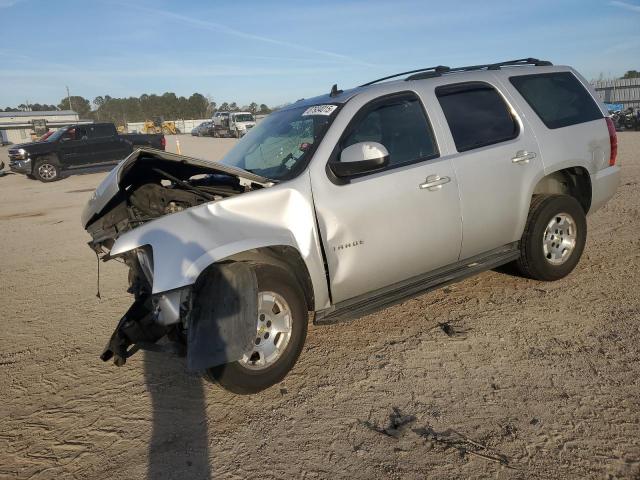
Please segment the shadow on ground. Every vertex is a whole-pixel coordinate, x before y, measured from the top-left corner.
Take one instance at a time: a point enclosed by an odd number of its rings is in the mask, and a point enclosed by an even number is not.
[[[153,419],[152,433],[148,451],[148,480],[169,479],[186,479],[203,480],[212,478],[209,462],[207,416],[203,379],[198,375],[187,373],[185,359],[180,359],[161,353],[145,352],[145,379],[151,400]]]

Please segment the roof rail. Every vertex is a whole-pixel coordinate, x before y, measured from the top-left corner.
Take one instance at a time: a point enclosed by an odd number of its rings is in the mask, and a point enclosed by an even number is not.
[[[440,65],[440,66],[429,67],[408,71],[392,75],[377,79],[373,81],[363,84],[358,87],[368,86],[382,81],[401,76],[405,75],[412,74],[419,72],[425,72],[429,71],[438,72],[445,71],[449,70],[449,67]]]
[[[368,86],[382,81],[406,75],[410,75],[405,79],[406,81],[422,79],[440,76],[444,73],[449,73],[465,71],[484,70],[498,70],[502,67],[513,66],[523,66],[527,65],[542,66],[549,66],[553,65],[551,62],[534,58],[525,58],[521,59],[512,60],[489,64],[477,65],[451,68],[446,66],[440,66],[424,68],[400,73],[388,76],[360,85],[360,87]]]

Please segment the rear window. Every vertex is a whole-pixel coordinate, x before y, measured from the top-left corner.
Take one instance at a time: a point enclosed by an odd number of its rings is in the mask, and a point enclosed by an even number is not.
[[[592,97],[575,76],[569,72],[512,76],[509,80],[549,129],[555,129],[600,119],[603,115]]]
[[[469,82],[443,86],[436,88],[436,94],[445,115],[458,151],[462,152],[477,148],[502,142],[515,138],[519,132],[519,126],[501,95],[491,85],[480,82]]]

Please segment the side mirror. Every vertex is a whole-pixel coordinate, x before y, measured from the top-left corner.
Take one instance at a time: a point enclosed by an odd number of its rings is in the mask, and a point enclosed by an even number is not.
[[[329,163],[329,167],[337,177],[347,177],[381,170],[387,166],[389,161],[389,153],[385,147],[380,143],[367,141],[354,144],[346,148],[341,152],[340,161]]]

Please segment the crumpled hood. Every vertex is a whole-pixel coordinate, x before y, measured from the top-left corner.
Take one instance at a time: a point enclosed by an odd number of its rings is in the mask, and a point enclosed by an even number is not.
[[[207,161],[145,147],[133,151],[131,155],[119,163],[98,186],[82,212],[81,218],[82,226],[85,228],[97,218],[109,203],[126,185],[122,184],[123,177],[136,163],[146,157],[152,156],[167,161],[190,165],[205,168],[213,173],[217,172],[237,177],[243,184],[257,184],[265,186],[271,184],[268,179],[237,168],[228,166],[217,162]]]

